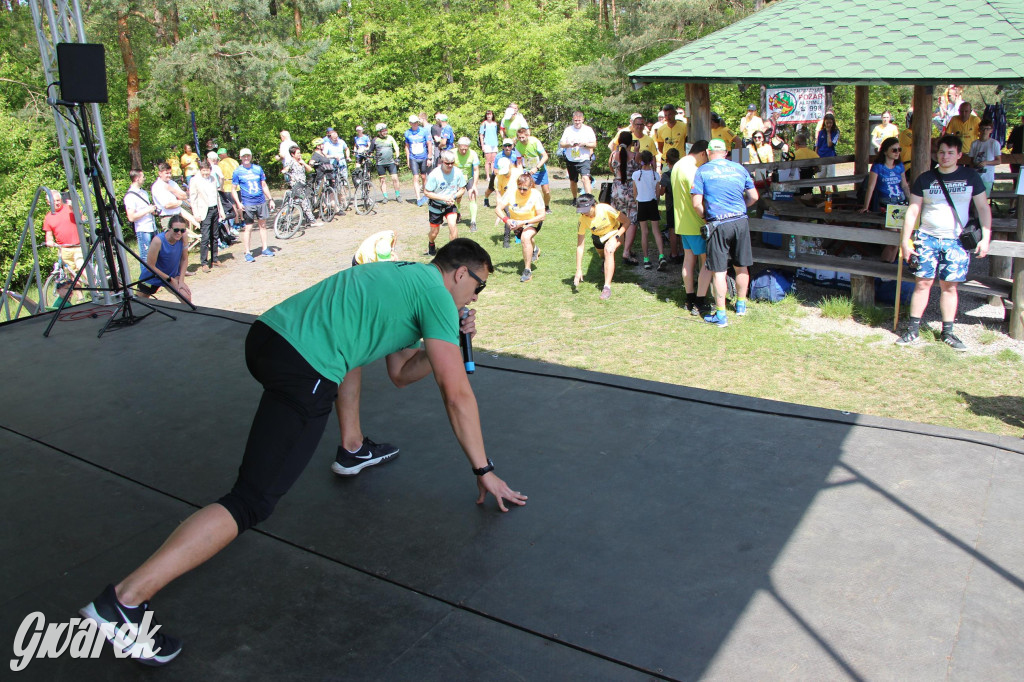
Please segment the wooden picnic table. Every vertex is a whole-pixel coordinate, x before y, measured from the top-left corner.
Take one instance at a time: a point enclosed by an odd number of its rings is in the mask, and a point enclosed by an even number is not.
[[[851,273],[851,297],[860,304],[874,305],[874,277],[895,279],[898,271],[897,265],[874,260],[798,253],[794,258],[789,258],[788,248],[781,249],[753,248],[754,262],[780,266],[813,268]],[[901,232],[883,228],[811,222],[751,218],[749,222],[751,231],[881,245],[899,245]],[[1014,279],[1003,277],[979,277],[959,285],[960,290],[1002,299],[1009,315],[1024,316],[1024,277],[1014,271]],[[989,255],[1024,260],[1024,243],[1016,241],[991,240]],[[904,280],[912,281],[912,275],[904,270]],[[821,219],[835,215],[819,211]],[[1011,323],[1011,333],[1022,325]],[[866,214],[855,214],[858,221]]]
[[[820,208],[808,206],[795,201],[789,201],[765,199],[764,202],[769,211],[775,216],[819,220],[839,224],[862,223],[885,225],[885,213],[861,213],[851,210],[835,209],[830,213],[826,213]]]

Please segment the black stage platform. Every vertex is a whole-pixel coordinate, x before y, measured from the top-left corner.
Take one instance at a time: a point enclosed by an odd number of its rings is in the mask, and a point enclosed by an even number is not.
[[[339,437],[333,420],[309,468],[262,529],[246,534],[211,562],[167,587],[153,602],[160,623],[186,643],[179,658],[158,672],[104,654],[100,660],[36,659],[15,679],[308,680],[960,679],[1019,680],[1024,672],[1024,462],[1021,441],[591,373],[479,353],[474,385],[480,403],[487,447],[501,477],[530,497],[528,505],[501,515],[492,500],[477,508],[475,481],[452,434],[432,380],[399,391],[388,382],[382,364],[365,371],[362,416],[366,435],[400,445],[400,458],[346,480],[329,472]],[[25,616],[40,610],[50,622],[67,621],[102,588],[145,559],[181,519],[230,488],[260,391],[242,363],[242,341],[252,318],[207,310],[203,316],[180,311],[177,322],[155,315],[136,327],[96,338],[102,319],[62,320],[44,340],[45,319],[0,326],[0,395],[1,634],[8,652]]]

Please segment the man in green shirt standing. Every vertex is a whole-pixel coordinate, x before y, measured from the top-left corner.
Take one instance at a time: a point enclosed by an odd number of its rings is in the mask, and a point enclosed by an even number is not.
[[[479,173],[480,159],[476,151],[470,149],[470,138],[463,136],[457,142],[455,151],[456,155],[456,167],[462,171],[467,180],[466,191],[465,195],[469,202],[470,220],[470,232],[477,231],[476,219],[478,213],[476,184]],[[461,195],[456,200],[456,206],[461,212]]]
[[[266,519],[305,468],[317,447],[337,397],[343,438],[362,436],[359,424],[360,368],[384,356],[389,376],[396,386],[404,387],[433,373],[454,431],[476,475],[479,505],[490,492],[503,512],[507,501],[520,506],[528,499],[498,478],[485,452],[477,403],[466,373],[459,345],[459,332],[475,334],[475,316],[472,311],[459,323],[459,310],[476,301],[494,267],[487,252],[471,239],[454,239],[442,248],[430,264],[385,261],[347,269],[272,307],[254,323],[246,339],[246,362],[250,372],[264,387],[235,484],[228,494],[189,517],[173,532],[155,554],[118,584],[109,586],[80,613],[97,624],[113,643],[143,663],[154,666],[166,664],[180,653],[182,642],[161,632],[154,632],[149,600],[168,583],[209,560],[245,530]],[[364,438],[361,448],[372,456],[376,445]],[[153,635],[146,643],[133,638],[142,629]]]

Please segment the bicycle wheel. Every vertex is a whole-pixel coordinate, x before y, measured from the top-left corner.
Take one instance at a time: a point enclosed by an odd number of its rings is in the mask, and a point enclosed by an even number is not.
[[[351,200],[352,200],[347,183],[343,181],[337,184],[336,188],[338,204],[337,205],[337,212],[343,212],[351,207]]]
[[[329,222],[333,221],[338,205],[338,201],[337,194],[333,188],[326,187],[323,192],[321,202],[321,219],[325,222]]]
[[[40,303],[40,308],[44,310],[55,304],[57,297],[57,290],[61,283],[60,273],[55,272],[48,277],[43,286],[43,299]]]
[[[274,224],[274,230],[275,236],[279,239],[288,239],[292,237],[298,229],[302,220],[302,213],[301,208],[293,203],[288,203],[279,213],[275,219]]]
[[[364,181],[359,184],[356,193],[355,206],[355,210],[358,215],[367,215],[371,210],[376,202],[371,193],[371,186],[369,182]]]

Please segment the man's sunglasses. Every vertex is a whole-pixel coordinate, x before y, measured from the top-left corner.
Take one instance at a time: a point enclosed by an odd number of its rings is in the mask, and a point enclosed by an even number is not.
[[[473,294],[478,295],[486,288],[486,282],[480,278],[471,270],[467,266],[467,272],[472,278],[478,282],[478,285],[475,289]]]

